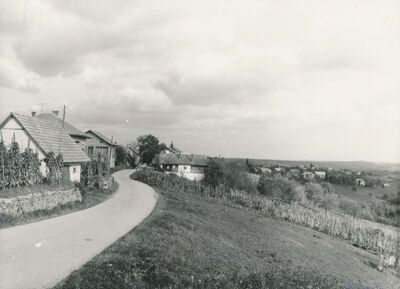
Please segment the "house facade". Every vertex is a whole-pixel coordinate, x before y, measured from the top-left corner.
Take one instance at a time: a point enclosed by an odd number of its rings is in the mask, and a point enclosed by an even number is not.
[[[115,161],[116,157],[115,152],[117,144],[98,132],[93,130],[89,130],[84,134],[88,137],[86,140],[86,152],[88,156],[94,159],[99,159],[102,161],[108,161],[110,169],[115,167]]]
[[[203,180],[205,176],[205,170],[207,166],[208,160],[207,156],[191,154],[183,153],[175,153],[168,149],[167,149],[162,152],[154,157],[152,164],[155,168],[164,172],[168,174],[174,174],[178,176],[186,178],[190,180],[199,181]]]
[[[13,140],[18,143],[21,150],[28,148],[32,149],[37,154],[41,163],[40,172],[46,177],[48,169],[44,160],[46,155],[50,152],[57,154],[62,154],[64,162],[64,172],[66,172],[71,182],[79,182],[80,178],[81,164],[90,160],[86,154],[65,129],[53,121],[35,116],[28,116],[12,113],[0,124],[0,132],[5,145],[9,146]]]

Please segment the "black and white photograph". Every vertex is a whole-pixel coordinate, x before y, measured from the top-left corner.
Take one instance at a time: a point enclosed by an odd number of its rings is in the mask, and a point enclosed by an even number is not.
[[[0,289],[400,289],[400,1],[393,0],[0,0]]]

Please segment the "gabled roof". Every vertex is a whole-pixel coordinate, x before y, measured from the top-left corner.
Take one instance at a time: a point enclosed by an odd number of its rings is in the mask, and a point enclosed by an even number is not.
[[[0,128],[12,118],[16,120],[24,129],[26,132],[36,144],[43,153],[46,154],[50,152],[59,153],[63,155],[63,159],[65,163],[78,163],[90,161],[89,157],[82,150],[80,146],[76,144],[67,132],[53,121],[46,120],[41,118],[27,116],[15,113],[11,113],[7,119],[0,125]]]
[[[64,121],[64,129],[69,135],[73,136],[77,136],[87,138],[89,137],[86,135],[81,131],[67,122]],[[63,121],[53,114],[51,113],[45,113],[35,116],[38,118],[39,118],[53,122],[61,127],[62,127],[62,125]]]
[[[161,153],[157,155],[156,155],[152,161],[152,164],[159,165],[163,164],[170,165],[182,165],[203,166],[207,166],[208,159],[207,157],[203,155],[187,154],[175,154]]]
[[[113,142],[102,134],[96,131],[92,130],[88,130],[85,134],[90,137],[92,137],[88,134],[91,133],[95,135],[99,138],[103,140],[105,142],[110,145],[116,145],[116,142]]]

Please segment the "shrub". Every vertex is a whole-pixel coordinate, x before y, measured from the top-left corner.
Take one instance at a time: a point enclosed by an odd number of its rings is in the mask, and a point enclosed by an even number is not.
[[[21,152],[18,143],[12,142],[8,151],[3,141],[0,141],[0,189],[14,187],[31,186],[37,184],[42,183],[43,177],[40,171],[40,162],[37,155],[28,147],[22,154]]]
[[[51,184],[51,185],[60,184],[62,180],[63,174],[62,175],[63,167],[63,158],[61,154],[59,154],[56,156],[53,152],[49,152],[46,156],[45,161],[48,168],[48,172],[46,176],[47,182]]]

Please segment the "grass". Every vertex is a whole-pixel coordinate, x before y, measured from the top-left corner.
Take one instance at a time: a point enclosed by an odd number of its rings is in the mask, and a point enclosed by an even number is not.
[[[93,288],[97,289],[138,288],[278,288],[393,288],[398,280],[388,274],[379,272],[375,269],[379,261],[377,256],[338,240],[306,228],[265,216],[260,213],[227,206],[218,200],[190,194],[157,188],[160,198],[155,210],[148,219],[60,283],[54,288],[59,289]]]
[[[110,197],[118,189],[118,185],[115,181],[110,188],[105,190],[101,189],[97,189],[90,191],[83,195],[83,199],[82,202],[78,202],[61,205],[49,210],[40,210],[30,213],[19,216],[12,216],[0,214],[0,229],[23,224],[42,220],[74,212],[80,210],[88,208],[98,204],[104,201]]]
[[[336,184],[332,184],[335,190],[336,194],[344,196],[357,201],[370,202],[376,200],[383,201],[385,194],[389,200],[393,198],[397,195],[397,182],[391,182],[389,188],[373,187],[357,187],[356,191],[352,190],[351,186],[340,185]]]
[[[41,184],[37,184],[31,187],[26,186],[22,187],[16,187],[6,188],[0,189],[0,198],[10,198],[36,193],[41,193],[49,191],[66,190],[70,189],[74,187],[74,184],[73,184],[69,182],[65,182],[65,183],[59,185]]]
[[[152,170],[143,170],[135,173],[135,178],[147,184],[176,192],[181,192],[190,193],[206,197],[216,198],[228,205],[233,205],[245,209],[262,212],[265,216],[270,216],[310,228],[317,231],[325,233],[331,236],[346,240],[359,247],[373,251],[378,254],[383,254],[388,256],[392,255],[396,252],[398,235],[396,228],[382,224],[355,218],[349,215],[326,212],[321,208],[316,208],[295,203],[286,203],[279,201],[273,200],[267,197],[248,193],[244,191],[233,190],[226,187],[219,187],[213,188],[172,175],[165,174]]]

